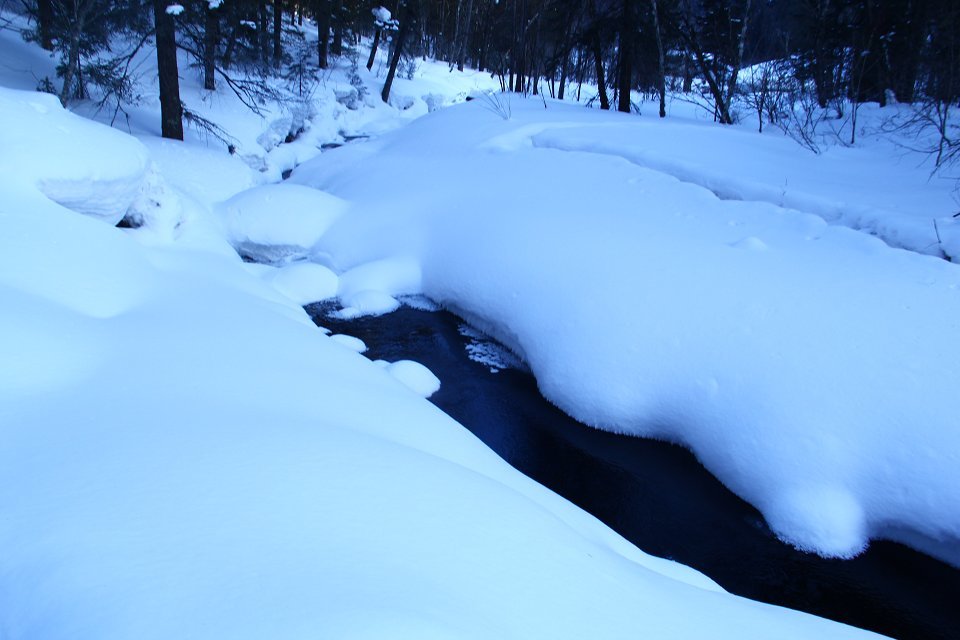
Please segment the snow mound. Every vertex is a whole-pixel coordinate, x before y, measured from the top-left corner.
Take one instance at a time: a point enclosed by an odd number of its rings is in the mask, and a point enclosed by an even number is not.
[[[347,348],[357,353],[364,353],[367,349],[366,344],[360,339],[353,336],[342,334],[334,334],[329,336],[330,339]]]
[[[409,258],[390,258],[368,262],[352,268],[341,274],[338,295],[345,300],[349,300],[354,296],[363,291],[379,291],[394,296],[417,293],[421,291],[421,273],[420,266],[417,260]]]
[[[303,305],[335,297],[338,285],[338,278],[330,269],[318,264],[306,262],[299,262],[287,265],[272,272],[267,276],[270,283],[275,289],[298,304]]]
[[[389,104],[394,107],[402,111],[406,111],[412,108],[417,103],[416,99],[412,96],[392,92],[389,98]]]
[[[336,313],[339,317],[349,319],[367,315],[382,315],[396,310],[400,305],[399,301],[390,295],[381,291],[367,290],[361,290],[345,298],[341,297],[344,308]]]
[[[0,173],[11,182],[32,185],[53,201],[67,208],[102,220],[113,225],[121,220],[138,197],[149,165],[149,155],[145,147],[132,137],[75,115],[63,109],[56,97],[45,93],[16,91],[0,87],[0,113],[4,114],[5,125],[0,130]]]
[[[441,384],[439,379],[425,366],[417,362],[409,360],[400,360],[384,366],[387,372],[414,392],[423,397],[428,398],[440,389]]]
[[[313,247],[331,225],[343,212],[347,206],[344,201],[329,194],[303,186],[287,183],[266,185],[244,191],[224,202],[217,210],[229,240],[241,255],[263,262],[278,263],[307,257]]]
[[[769,246],[762,240],[754,236],[750,236],[734,242],[730,244],[731,247],[753,251],[765,251],[769,250]]]

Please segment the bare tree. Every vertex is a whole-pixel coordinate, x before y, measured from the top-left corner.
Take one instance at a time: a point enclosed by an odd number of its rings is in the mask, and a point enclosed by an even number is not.
[[[736,89],[738,75],[743,62],[744,49],[752,0],[715,0],[709,4],[701,0],[686,0],[682,3],[679,30],[685,46],[692,55],[712,95],[717,119],[721,124],[734,124],[731,110],[732,102]]]

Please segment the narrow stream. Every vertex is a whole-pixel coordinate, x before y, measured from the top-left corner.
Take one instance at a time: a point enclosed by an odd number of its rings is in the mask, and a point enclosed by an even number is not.
[[[497,353],[497,346],[472,334],[458,317],[446,312],[423,310],[406,305],[389,315],[343,320],[328,315],[335,307],[316,303],[305,308],[318,325],[362,339],[368,345],[367,357],[388,360],[411,359],[423,363],[441,379],[442,387],[430,400],[474,433],[514,467],[589,512],[648,553],[678,561],[702,571],[732,593],[804,611],[902,639],[960,638],[960,571],[895,543],[877,542],[855,560],[829,560],[798,551],[776,539],[755,509],[730,492],[685,450],[674,445],[599,431],[576,422],[541,397],[531,374],[516,368],[499,369],[470,358],[467,350]]]

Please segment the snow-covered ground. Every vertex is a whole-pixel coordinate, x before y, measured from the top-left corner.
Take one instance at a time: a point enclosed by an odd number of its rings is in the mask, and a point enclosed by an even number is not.
[[[143,162],[149,152],[138,140],[66,113],[52,96],[0,89],[0,114],[21,126],[0,133],[4,154],[0,164],[0,325],[0,426],[0,602],[0,628],[5,638],[338,637],[637,637],[865,637],[871,635],[809,616],[725,595],[710,580],[682,566],[645,555],[587,514],[517,473],[461,427],[422,399],[435,384],[415,362],[378,366],[314,327],[299,305],[269,284],[279,270],[245,263],[229,248],[215,212],[152,175]],[[144,210],[145,228],[124,231],[71,208],[80,192],[86,211],[111,220],[119,213]],[[206,151],[175,144],[180,163],[221,171]]]
[[[689,118],[665,126],[652,117],[637,118],[631,127],[599,127],[592,123],[575,130],[549,131],[532,139],[537,146],[615,156],[673,176],[682,181],[705,187],[723,199],[764,202],[816,215],[831,223],[848,226],[879,237],[891,245],[931,255],[960,257],[960,224],[952,216],[960,209],[955,172],[950,169],[931,175],[931,158],[908,151],[889,138],[870,137],[859,147],[844,146],[835,139],[818,156],[772,128],[761,135],[747,126],[725,128]],[[871,123],[874,130],[905,107],[890,106],[884,112],[875,105],[860,106],[859,122]]]
[[[891,243],[931,254],[923,229],[936,216],[945,251],[956,243],[949,185],[927,180],[928,170],[878,141],[814,156],[780,135],[719,128],[678,113],[668,120],[608,114],[546,100],[510,98],[509,115],[485,98],[412,120],[493,84],[487,75],[450,73],[446,65],[423,62],[414,80],[398,79],[391,106],[372,98],[348,107],[346,67],[329,74],[306,112],[251,114],[226,92],[204,93],[190,70],[183,73],[184,101],[235,136],[237,154],[191,130],[185,143],[159,140],[158,104],[149,94],[114,130],[62,110],[55,97],[31,91],[54,62],[10,29],[0,30],[1,84],[0,105],[0,473],[0,638],[504,637],[853,638],[871,634],[729,595],[692,569],[645,555],[590,516],[514,471],[460,426],[423,400],[441,383],[416,362],[368,362],[361,341],[314,328],[299,305],[338,296],[346,316],[390,311],[402,294],[427,294],[507,343],[532,368],[545,395],[573,416],[598,427],[681,442],[729,487],[756,505],[783,539],[822,554],[850,556],[876,536],[901,540],[956,563],[960,526],[960,437],[953,403],[960,378],[960,273],[946,261],[901,250],[828,220],[874,231]],[[379,137],[321,154],[318,146],[360,134]],[[279,144],[302,113],[307,130],[292,144]],[[376,97],[377,68],[358,72]],[[110,226],[125,216],[144,225],[135,230]],[[270,184],[302,161],[286,184]],[[237,253],[274,264],[244,264]]]

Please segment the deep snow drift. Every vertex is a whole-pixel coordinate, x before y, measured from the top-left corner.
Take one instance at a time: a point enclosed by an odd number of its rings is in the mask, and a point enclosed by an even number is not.
[[[401,362],[382,368],[313,326],[295,298],[332,294],[342,279],[317,265],[294,264],[282,269],[243,263],[226,241],[235,237],[228,207],[214,211],[193,182],[164,178],[162,166],[179,166],[185,177],[207,171],[213,193],[244,181],[233,158],[169,142],[152,162],[142,143],[64,112],[47,96],[0,89],[0,118],[18,125],[0,130],[0,355],[0,636],[13,639],[403,637],[691,638],[854,638],[874,635],[806,615],[726,595],[698,572],[642,553],[590,516],[522,476],[420,396],[435,385],[423,369]],[[406,258],[382,262],[343,278],[358,294],[375,286],[407,289],[419,284],[417,262]],[[109,220],[131,214],[146,223],[140,230],[120,230],[50,199]],[[60,135],[60,126],[83,132],[84,152]],[[316,232],[317,216],[307,212],[303,228]],[[259,191],[244,203],[275,201]]]
[[[509,121],[481,101],[442,111],[377,141],[325,155],[297,169],[291,180],[323,189],[353,204],[322,237],[314,257],[338,271],[390,257],[416,261],[421,266],[422,290],[510,345],[531,367],[544,394],[572,416],[600,428],[675,441],[686,445],[730,488],[759,508],[780,537],[802,548],[834,557],[856,555],[874,536],[901,540],[956,563],[960,530],[960,441],[955,402],[960,373],[960,271],[945,261],[892,248],[866,234],[826,224],[822,218],[765,202],[722,200],[708,190],[608,153],[633,140],[640,147],[648,127],[661,126],[665,137],[674,125],[550,103],[514,100]]]

